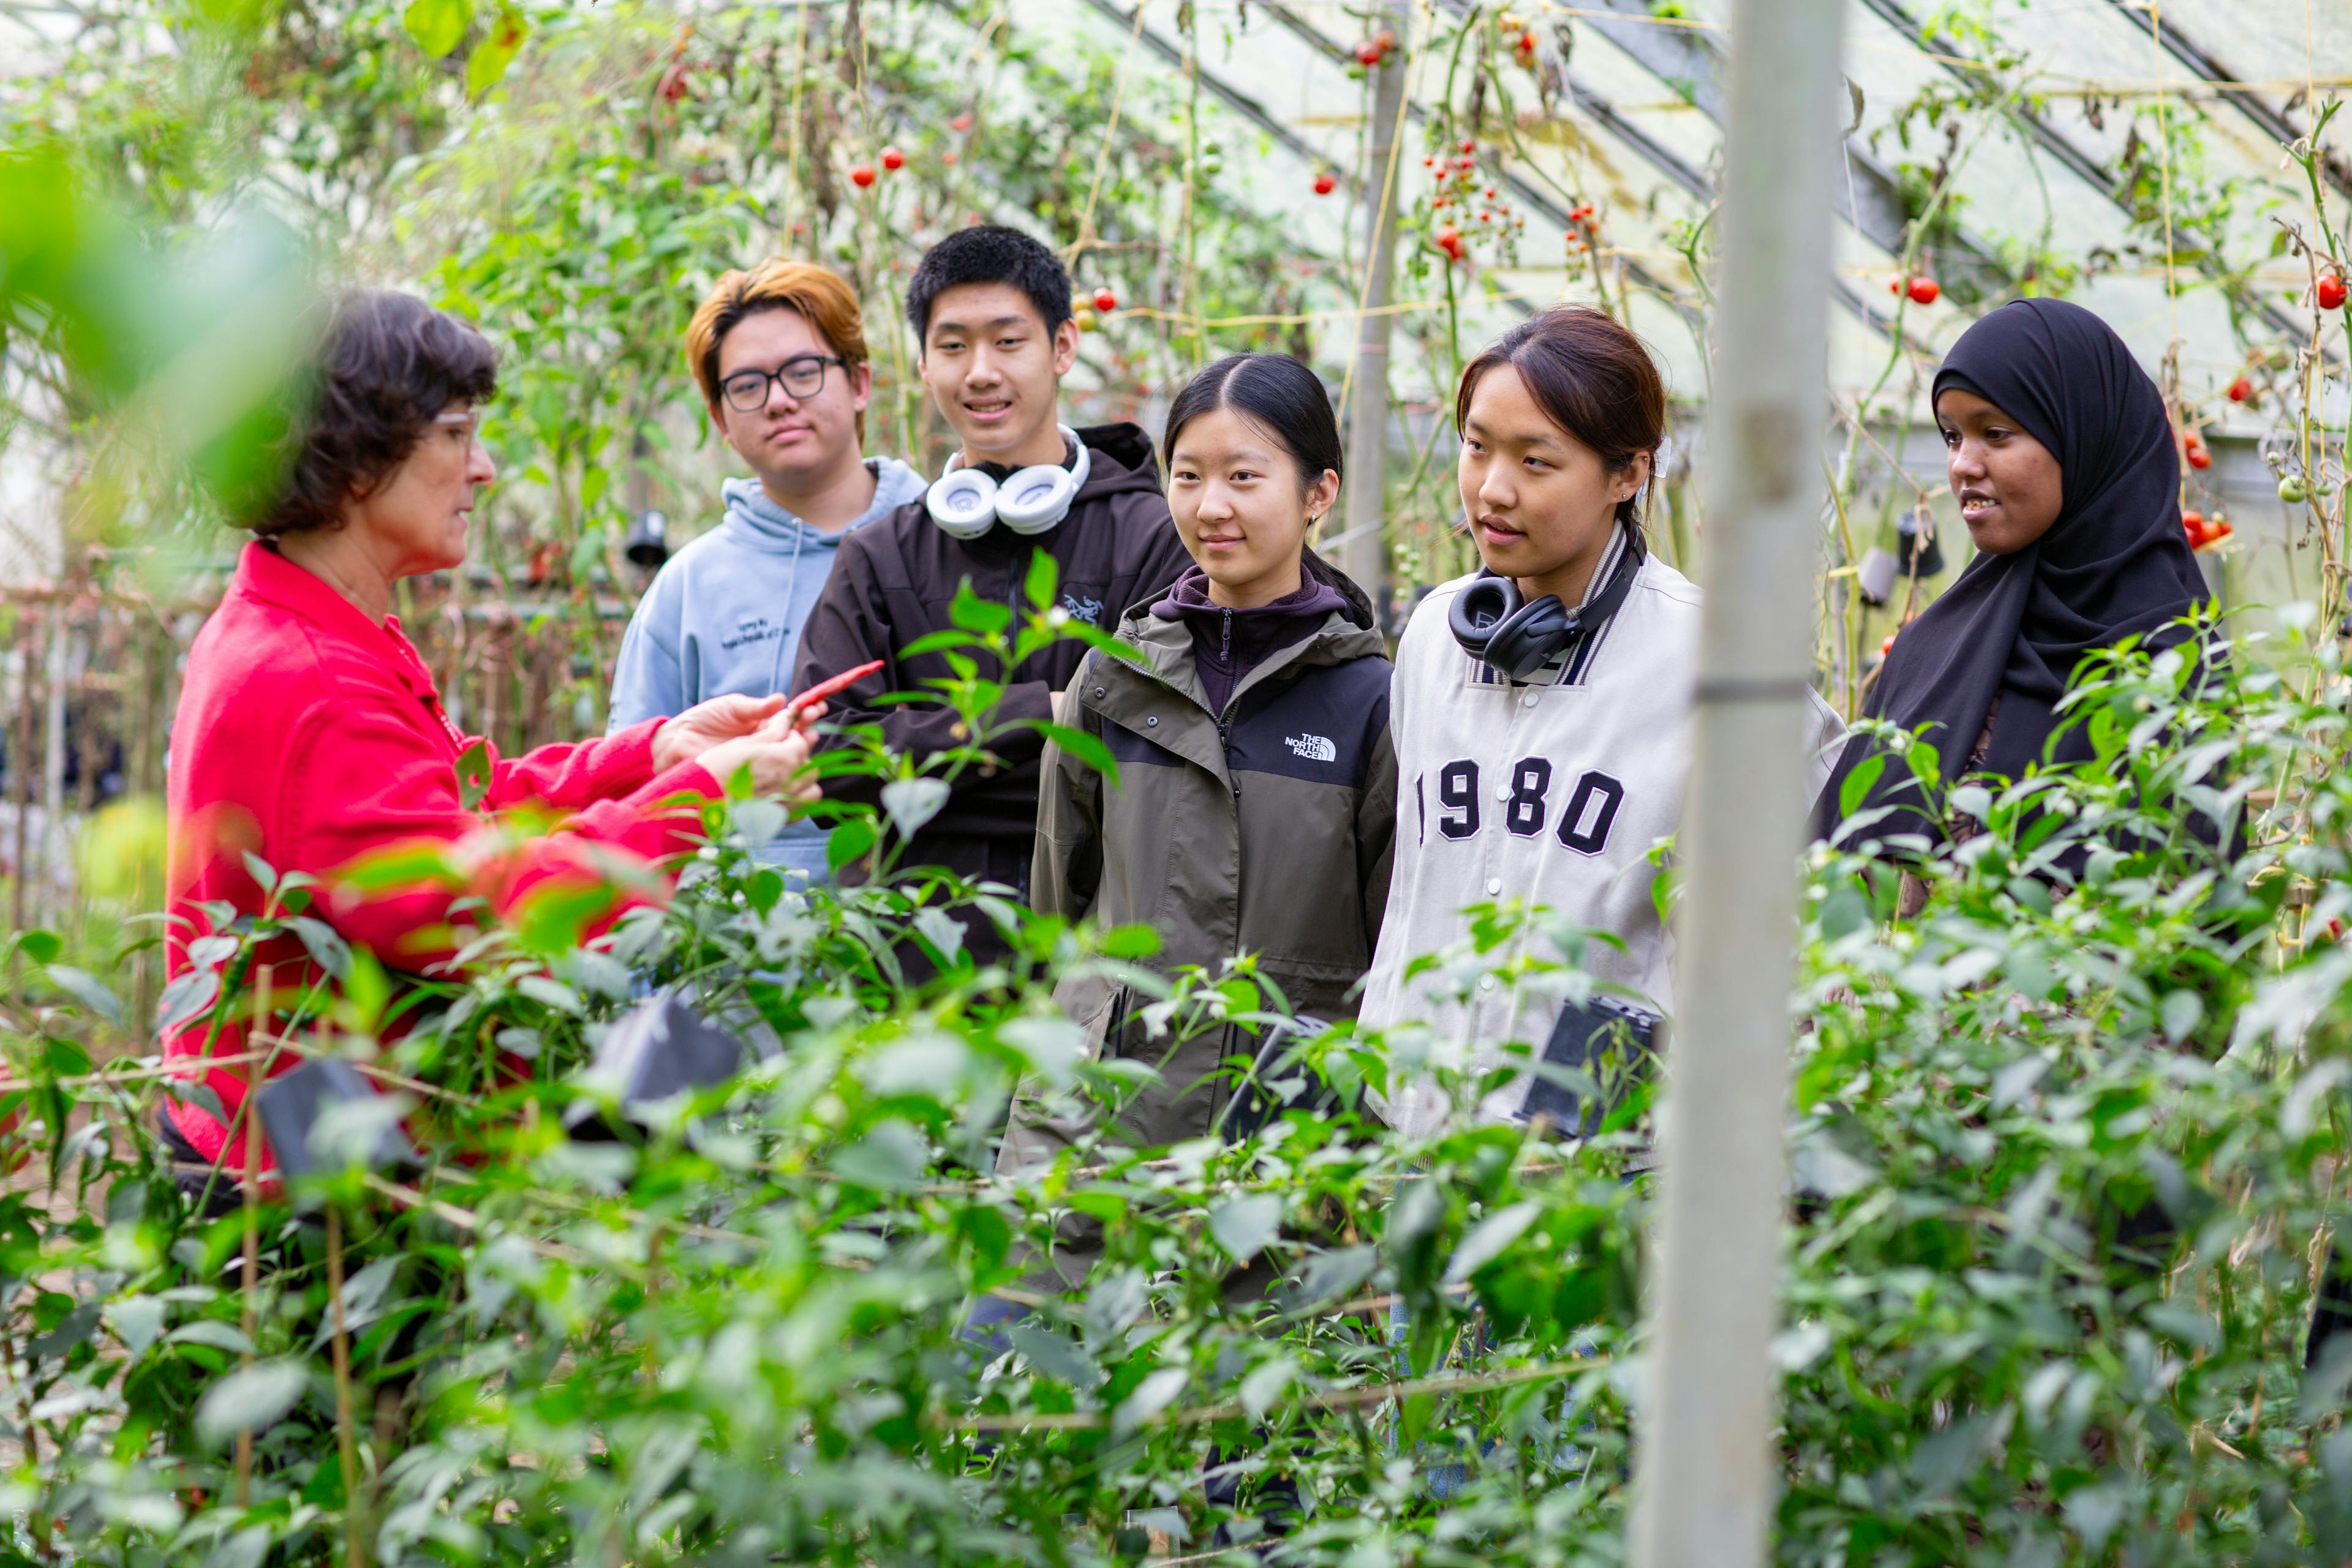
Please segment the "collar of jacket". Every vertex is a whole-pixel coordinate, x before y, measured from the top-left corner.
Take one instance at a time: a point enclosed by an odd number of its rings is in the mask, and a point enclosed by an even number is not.
[[[359,608],[321,578],[282,556],[260,539],[245,545],[230,589],[296,615],[329,635],[363,649],[397,672],[416,697],[438,701],[437,689],[394,615],[380,625],[370,620]]]
[[[1140,606],[1123,620],[1118,636],[1142,655],[1142,664],[1095,656],[1084,668],[1091,671],[1078,696],[1081,704],[1229,782],[1224,752],[1215,728],[1220,717],[1209,711],[1194,662],[1192,634],[1184,621],[1161,621]],[[1235,686],[1231,700],[1234,710],[1255,687],[1297,666],[1335,666],[1387,651],[1379,634],[1353,624],[1344,610],[1334,610],[1314,634],[1269,656]],[[1181,698],[1184,722],[1171,722],[1171,693]],[[1161,717],[1162,724],[1147,727],[1147,719]]]

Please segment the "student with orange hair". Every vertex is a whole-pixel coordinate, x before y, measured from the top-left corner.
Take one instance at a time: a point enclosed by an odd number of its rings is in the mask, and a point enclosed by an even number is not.
[[[793,673],[802,629],[847,533],[925,493],[925,480],[902,460],[863,456],[863,415],[871,395],[872,374],[857,299],[840,277],[813,264],[772,258],[722,276],[695,312],[687,334],[687,355],[714,426],[752,473],[723,483],[724,521],[694,540],[661,569],[631,619],[615,668],[609,724],[616,731],[654,716],[677,713],[711,696],[783,693]],[[826,874],[824,824],[799,820],[760,851],[761,858],[822,880]]]

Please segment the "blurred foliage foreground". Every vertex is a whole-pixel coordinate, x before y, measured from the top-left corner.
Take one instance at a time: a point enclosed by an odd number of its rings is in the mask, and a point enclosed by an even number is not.
[[[1116,1100],[1150,1076],[1147,1060],[1095,1061],[1049,997],[1056,977],[1103,967],[1148,995],[1161,1039],[1238,1023],[1282,1037],[1281,999],[1242,962],[1167,985],[1137,968],[1150,933],[1076,931],[894,859],[944,794],[874,750],[837,765],[892,771],[880,810],[836,805],[835,859],[877,856],[870,885],[801,896],[744,853],[780,820],[772,803],[722,804],[675,900],[583,945],[563,936],[577,910],[488,929],[451,973],[395,986],[311,916],[298,876],[163,1001],[166,1012],[245,1016],[257,942],[299,934],[342,984],[278,1004],[269,1048],[343,1058],[375,1079],[426,1159],[376,1170],[340,1152],[378,1144],[383,1119],[329,1117],[311,1143],[323,1172],[205,1219],[155,1147],[162,1084],[151,1058],[93,1064],[112,998],[39,931],[14,937],[5,1150],[20,1174],[0,1207],[8,1561],[145,1563],[1098,1563],[1144,1558],[1500,1564],[1616,1560],[1638,1429],[1650,1110],[1637,1095],[1592,1139],[1461,1121],[1423,1141],[1384,1131],[1367,1101],[1402,1071],[1444,1070],[1426,1037],[1297,1029],[1260,1075],[1288,1107],[1249,1132],[1157,1149],[1097,1141],[1018,1179],[994,1175],[990,1143],[1015,1092]],[[2336,1426],[2352,1359],[2303,1372],[2304,1331],[2345,1145],[2352,947],[2338,945],[2352,797],[2338,645],[2296,631],[2242,643],[2213,689],[2178,655],[2116,658],[2077,691],[2103,765],[1951,800],[1990,826],[1935,869],[1927,911],[1897,921],[1891,873],[1823,847],[1808,866],[1790,1129],[1796,1175],[1782,1274],[1780,1557],[1802,1563],[2339,1562],[2352,1547],[2352,1443]],[[672,984],[767,1047],[723,1087],[625,1110],[589,1064],[613,1019]],[[1536,912],[1500,909],[1430,971],[1441,983],[1574,989],[1580,937]],[[983,651],[1089,630],[966,600],[971,675],[943,692],[985,748],[995,696]],[[1100,1221],[1101,1253],[1075,1289],[1040,1285],[1037,1251],[1076,1217]],[[971,903],[1018,939],[1008,966],[974,973],[942,909]],[[2243,824],[2233,863],[2181,827],[2184,802]],[[946,966],[919,984],[900,965],[918,952]],[[992,1292],[1011,1321],[968,1321]]]

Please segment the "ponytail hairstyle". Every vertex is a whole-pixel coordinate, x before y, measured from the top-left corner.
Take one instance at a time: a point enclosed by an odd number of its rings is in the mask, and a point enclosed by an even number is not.
[[[1455,399],[1457,436],[1464,426],[1475,387],[1489,371],[1507,364],[1517,371],[1536,403],[1552,423],[1598,455],[1610,475],[1622,474],[1642,455],[1649,457],[1653,481],[1664,433],[1665,393],[1657,366],[1643,342],[1615,319],[1588,306],[1556,306],[1541,310],[1503,335],[1465,367]],[[1649,484],[1615,508],[1619,523],[1639,530]]]
[[[1163,463],[1171,465],[1174,447],[1181,430],[1194,419],[1220,409],[1229,409],[1244,416],[1272,437],[1296,463],[1303,493],[1326,471],[1344,475],[1341,440],[1328,395],[1317,374],[1302,362],[1289,355],[1258,353],[1230,355],[1205,368],[1181,390],[1171,405],[1162,444]]]

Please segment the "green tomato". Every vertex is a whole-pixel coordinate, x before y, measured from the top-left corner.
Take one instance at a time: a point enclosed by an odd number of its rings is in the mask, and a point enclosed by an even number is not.
[[[2304,503],[2307,500],[2308,492],[2305,481],[2301,476],[2289,474],[2281,479],[2277,487],[2277,494],[2282,502],[2291,506]]]

